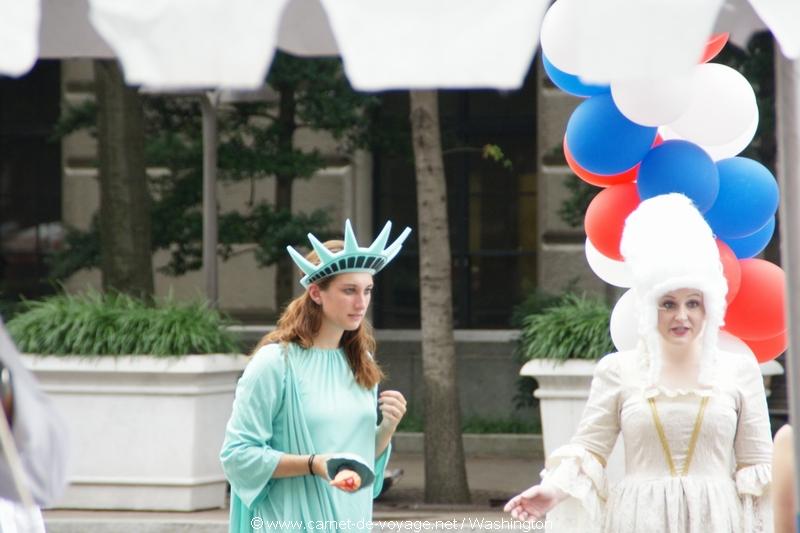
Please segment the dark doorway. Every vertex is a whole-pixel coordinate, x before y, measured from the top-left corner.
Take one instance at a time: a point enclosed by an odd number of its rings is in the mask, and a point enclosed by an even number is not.
[[[0,290],[2,299],[16,299],[20,296],[35,298],[51,290],[44,280],[47,276],[45,254],[61,245],[63,234],[61,223],[61,151],[60,142],[52,140],[53,128],[59,117],[61,94],[60,65],[58,61],[41,61],[25,76],[18,79],[0,78]]]
[[[508,328],[513,306],[521,300],[524,288],[536,281],[536,85],[532,68],[523,87],[514,92],[480,91],[440,91],[439,98],[448,199],[453,268],[454,321],[457,328]],[[397,132],[392,145],[375,150],[374,206],[376,227],[391,219],[397,228],[417,226],[415,180],[408,122],[408,93],[385,93],[378,121],[381,130]],[[386,275],[376,278],[377,288],[374,305],[374,323],[379,328],[419,328],[418,246],[414,234]],[[499,146],[511,164],[510,168],[482,156],[482,147],[488,144]]]

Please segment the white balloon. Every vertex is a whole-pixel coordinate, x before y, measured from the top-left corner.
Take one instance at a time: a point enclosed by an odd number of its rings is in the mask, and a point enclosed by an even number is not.
[[[721,146],[729,144],[742,137],[752,126],[753,120],[758,118],[758,111],[755,94],[747,79],[734,69],[724,65],[713,63],[708,63],[696,66],[691,103],[686,112],[676,120],[668,124],[669,128],[682,138],[702,146]]]
[[[540,37],[540,42],[543,53],[554,66],[563,71],[572,74],[578,74],[580,65],[580,50],[575,44],[579,36],[577,32],[579,26],[576,22],[579,15],[578,7],[574,0],[558,0],[551,5],[542,21]]]
[[[613,342],[618,351],[622,351],[635,349],[639,341],[638,328],[638,317],[635,290],[629,288],[620,298],[613,309],[610,320],[610,331]]]
[[[751,356],[755,358],[754,354],[747,344],[736,336],[726,331],[719,331],[718,345],[719,349],[724,351]]]
[[[635,123],[646,126],[658,126],[672,122],[680,118],[687,110],[692,100],[694,79],[692,75],[663,79],[624,80],[611,82],[611,92],[614,102],[622,114]]]
[[[751,142],[755,136],[759,122],[758,114],[757,113],[748,129],[739,137],[728,143],[716,146],[712,145],[702,146],[712,158],[714,161],[734,157],[742,152]]]
[[[573,40],[572,45],[580,51],[581,62],[579,71],[583,79],[597,83],[607,83],[623,79],[662,78],[685,75],[694,69],[706,45],[724,0],[578,0],[579,12],[573,22],[578,28],[579,38]]]
[[[748,129],[741,136],[726,144],[717,146],[711,145],[700,145],[709,155],[715,162],[724,159],[734,157],[741,153],[751,142],[754,137],[758,127],[759,119],[757,114]],[[664,140],[675,139],[684,139],[667,126],[661,126],[658,131]]]
[[[587,237],[585,244],[585,254],[590,267],[595,274],[604,281],[615,286],[627,288],[633,286],[632,277],[632,273],[629,266],[624,261],[620,261],[608,258],[598,251]]]

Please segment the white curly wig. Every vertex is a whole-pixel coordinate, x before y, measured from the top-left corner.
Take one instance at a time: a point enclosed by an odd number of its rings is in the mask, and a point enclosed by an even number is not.
[[[657,329],[658,315],[658,300],[666,293],[676,289],[687,288],[700,290],[703,294],[706,316],[702,333],[702,351],[699,378],[700,385],[710,385],[713,379],[711,371],[717,356],[719,331],[724,324],[727,288],[719,253],[711,228],[689,198],[682,194],[672,193],[644,200],[626,219],[620,247],[622,255],[632,271],[639,319],[638,328],[640,347],[646,354],[648,365],[648,384],[656,385],[660,377],[662,362],[661,339]]]

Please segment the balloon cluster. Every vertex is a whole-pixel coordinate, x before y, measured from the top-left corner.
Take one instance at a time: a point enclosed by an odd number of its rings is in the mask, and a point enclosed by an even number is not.
[[[589,84],[581,79],[574,48],[569,41],[568,23],[558,0],[549,9],[543,22],[541,40],[544,70],[555,85],[566,92],[586,99],[572,112],[562,146],[569,167],[581,179],[602,189],[590,203],[585,217],[586,255],[590,267],[602,280],[619,287],[632,287],[632,276],[621,255],[620,242],[625,219],[644,199],[677,191],[691,198],[715,233],[728,286],[728,304],[721,344],[723,349],[752,353],[761,363],[779,356],[787,347],[787,327],[784,309],[785,273],[777,266],[756,257],[772,239],[779,200],[776,179],[760,162],[737,155],[753,140],[758,124],[758,110],[752,86],[738,71],[722,64],[709,63],[726,45],[728,34],[712,35],[693,72],[681,78],[612,81],[607,84]],[[611,316],[611,334],[618,350],[635,348],[637,339],[634,299],[629,291],[620,298]]]

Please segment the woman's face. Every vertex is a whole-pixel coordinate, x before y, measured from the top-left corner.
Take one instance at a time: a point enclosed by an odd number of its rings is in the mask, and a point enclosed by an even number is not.
[[[313,284],[309,289],[313,300],[321,305],[324,317],[333,326],[349,331],[357,329],[363,321],[370,302],[373,288],[373,276],[368,273],[343,273],[334,277],[324,290]]]
[[[658,301],[658,330],[664,340],[670,344],[681,345],[688,345],[698,338],[702,331],[706,313],[704,305],[703,295],[701,291],[694,289],[678,289],[662,295]]]

